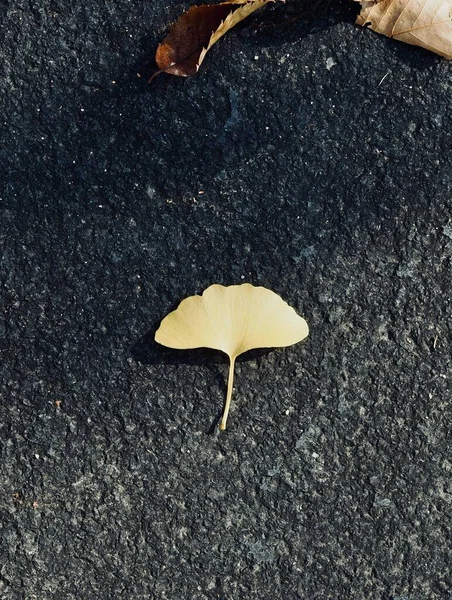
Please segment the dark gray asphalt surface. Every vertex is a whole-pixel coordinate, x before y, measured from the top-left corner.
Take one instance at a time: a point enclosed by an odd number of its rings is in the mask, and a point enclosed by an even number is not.
[[[451,451],[452,63],[353,26],[355,6],[350,2],[314,4],[306,12],[301,1],[271,9],[225,38],[210,54],[201,73],[189,80],[159,76],[150,88],[135,73],[151,71],[145,65],[170,22],[190,3],[179,1],[91,0],[81,3],[58,0],[0,0],[1,221],[0,592],[1,600],[446,600],[452,598],[451,555]],[[209,352],[179,353],[158,348],[151,339],[159,320],[185,296],[200,292],[211,283],[234,284],[245,280],[280,292],[311,324],[308,342],[285,350],[262,353],[237,365],[234,403],[227,432],[220,434],[215,425],[224,399],[226,362]]]

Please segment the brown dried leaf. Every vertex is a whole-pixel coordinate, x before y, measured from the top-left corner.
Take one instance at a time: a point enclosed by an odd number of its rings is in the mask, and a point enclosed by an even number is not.
[[[367,25],[376,32],[401,41],[428,49],[448,59],[452,59],[452,0],[355,0],[361,2],[362,8],[356,22],[360,25]]]
[[[168,35],[158,47],[155,58],[159,70],[151,77],[150,81],[159,73],[164,72],[174,75],[187,77],[196,73],[210,48],[229,30],[258,9],[275,0],[232,0],[215,5],[193,6],[180,17],[171,27]]]

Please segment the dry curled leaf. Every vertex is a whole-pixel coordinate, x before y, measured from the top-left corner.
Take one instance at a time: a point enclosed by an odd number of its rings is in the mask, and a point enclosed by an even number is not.
[[[276,293],[263,287],[256,287],[247,283],[227,287],[215,284],[206,289],[201,296],[197,295],[187,298],[181,302],[177,309],[165,317],[155,335],[155,340],[165,346],[177,349],[190,349],[204,347],[220,350],[229,356],[230,363],[226,401],[220,429],[225,430],[232,395],[235,360],[241,354],[252,349],[290,346],[306,338],[309,331],[306,321],[301,317]]]
[[[184,13],[171,27],[168,35],[158,47],[155,59],[159,70],[151,77],[150,81],[158,74],[164,72],[174,75],[187,77],[197,72],[207,53],[214,44],[233,27],[258,9],[275,0],[233,0],[215,5],[194,6]]]
[[[401,41],[428,49],[448,59],[452,59],[452,0],[355,0],[361,2],[362,8],[356,23],[363,26],[367,25],[376,32]]]

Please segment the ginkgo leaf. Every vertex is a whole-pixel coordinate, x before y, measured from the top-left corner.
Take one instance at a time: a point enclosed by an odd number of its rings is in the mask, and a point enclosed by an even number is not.
[[[254,12],[274,0],[233,0],[214,5],[193,6],[180,17],[171,27],[168,35],[158,47],[155,59],[159,70],[151,77],[150,82],[158,74],[164,72],[174,75],[187,77],[197,72],[207,53],[214,44],[233,27]]]
[[[165,346],[177,349],[190,349],[204,347],[220,350],[229,356],[230,363],[226,401],[220,429],[225,430],[232,395],[235,360],[241,354],[252,349],[290,346],[306,338],[309,331],[306,321],[301,317],[279,296],[271,290],[246,283],[227,287],[215,284],[206,289],[201,296],[197,295],[187,298],[181,302],[177,309],[165,317],[155,335],[155,340]]]
[[[452,0],[355,0],[361,2],[362,8],[356,22],[360,25],[367,25],[376,32],[401,41],[428,49],[448,59],[452,59]]]

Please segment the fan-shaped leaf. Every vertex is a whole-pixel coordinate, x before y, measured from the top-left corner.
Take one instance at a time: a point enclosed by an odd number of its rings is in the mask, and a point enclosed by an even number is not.
[[[230,362],[227,397],[220,429],[225,429],[232,394],[234,366],[236,358],[246,351],[257,348],[282,347],[294,344],[306,338],[309,330],[306,321],[275,293],[263,287],[255,287],[249,284],[245,284],[226,287],[215,284],[205,290],[202,296],[195,295],[182,301],[177,309],[164,318],[155,336],[156,342],[169,347],[179,349],[206,347],[220,350],[229,356]]]

